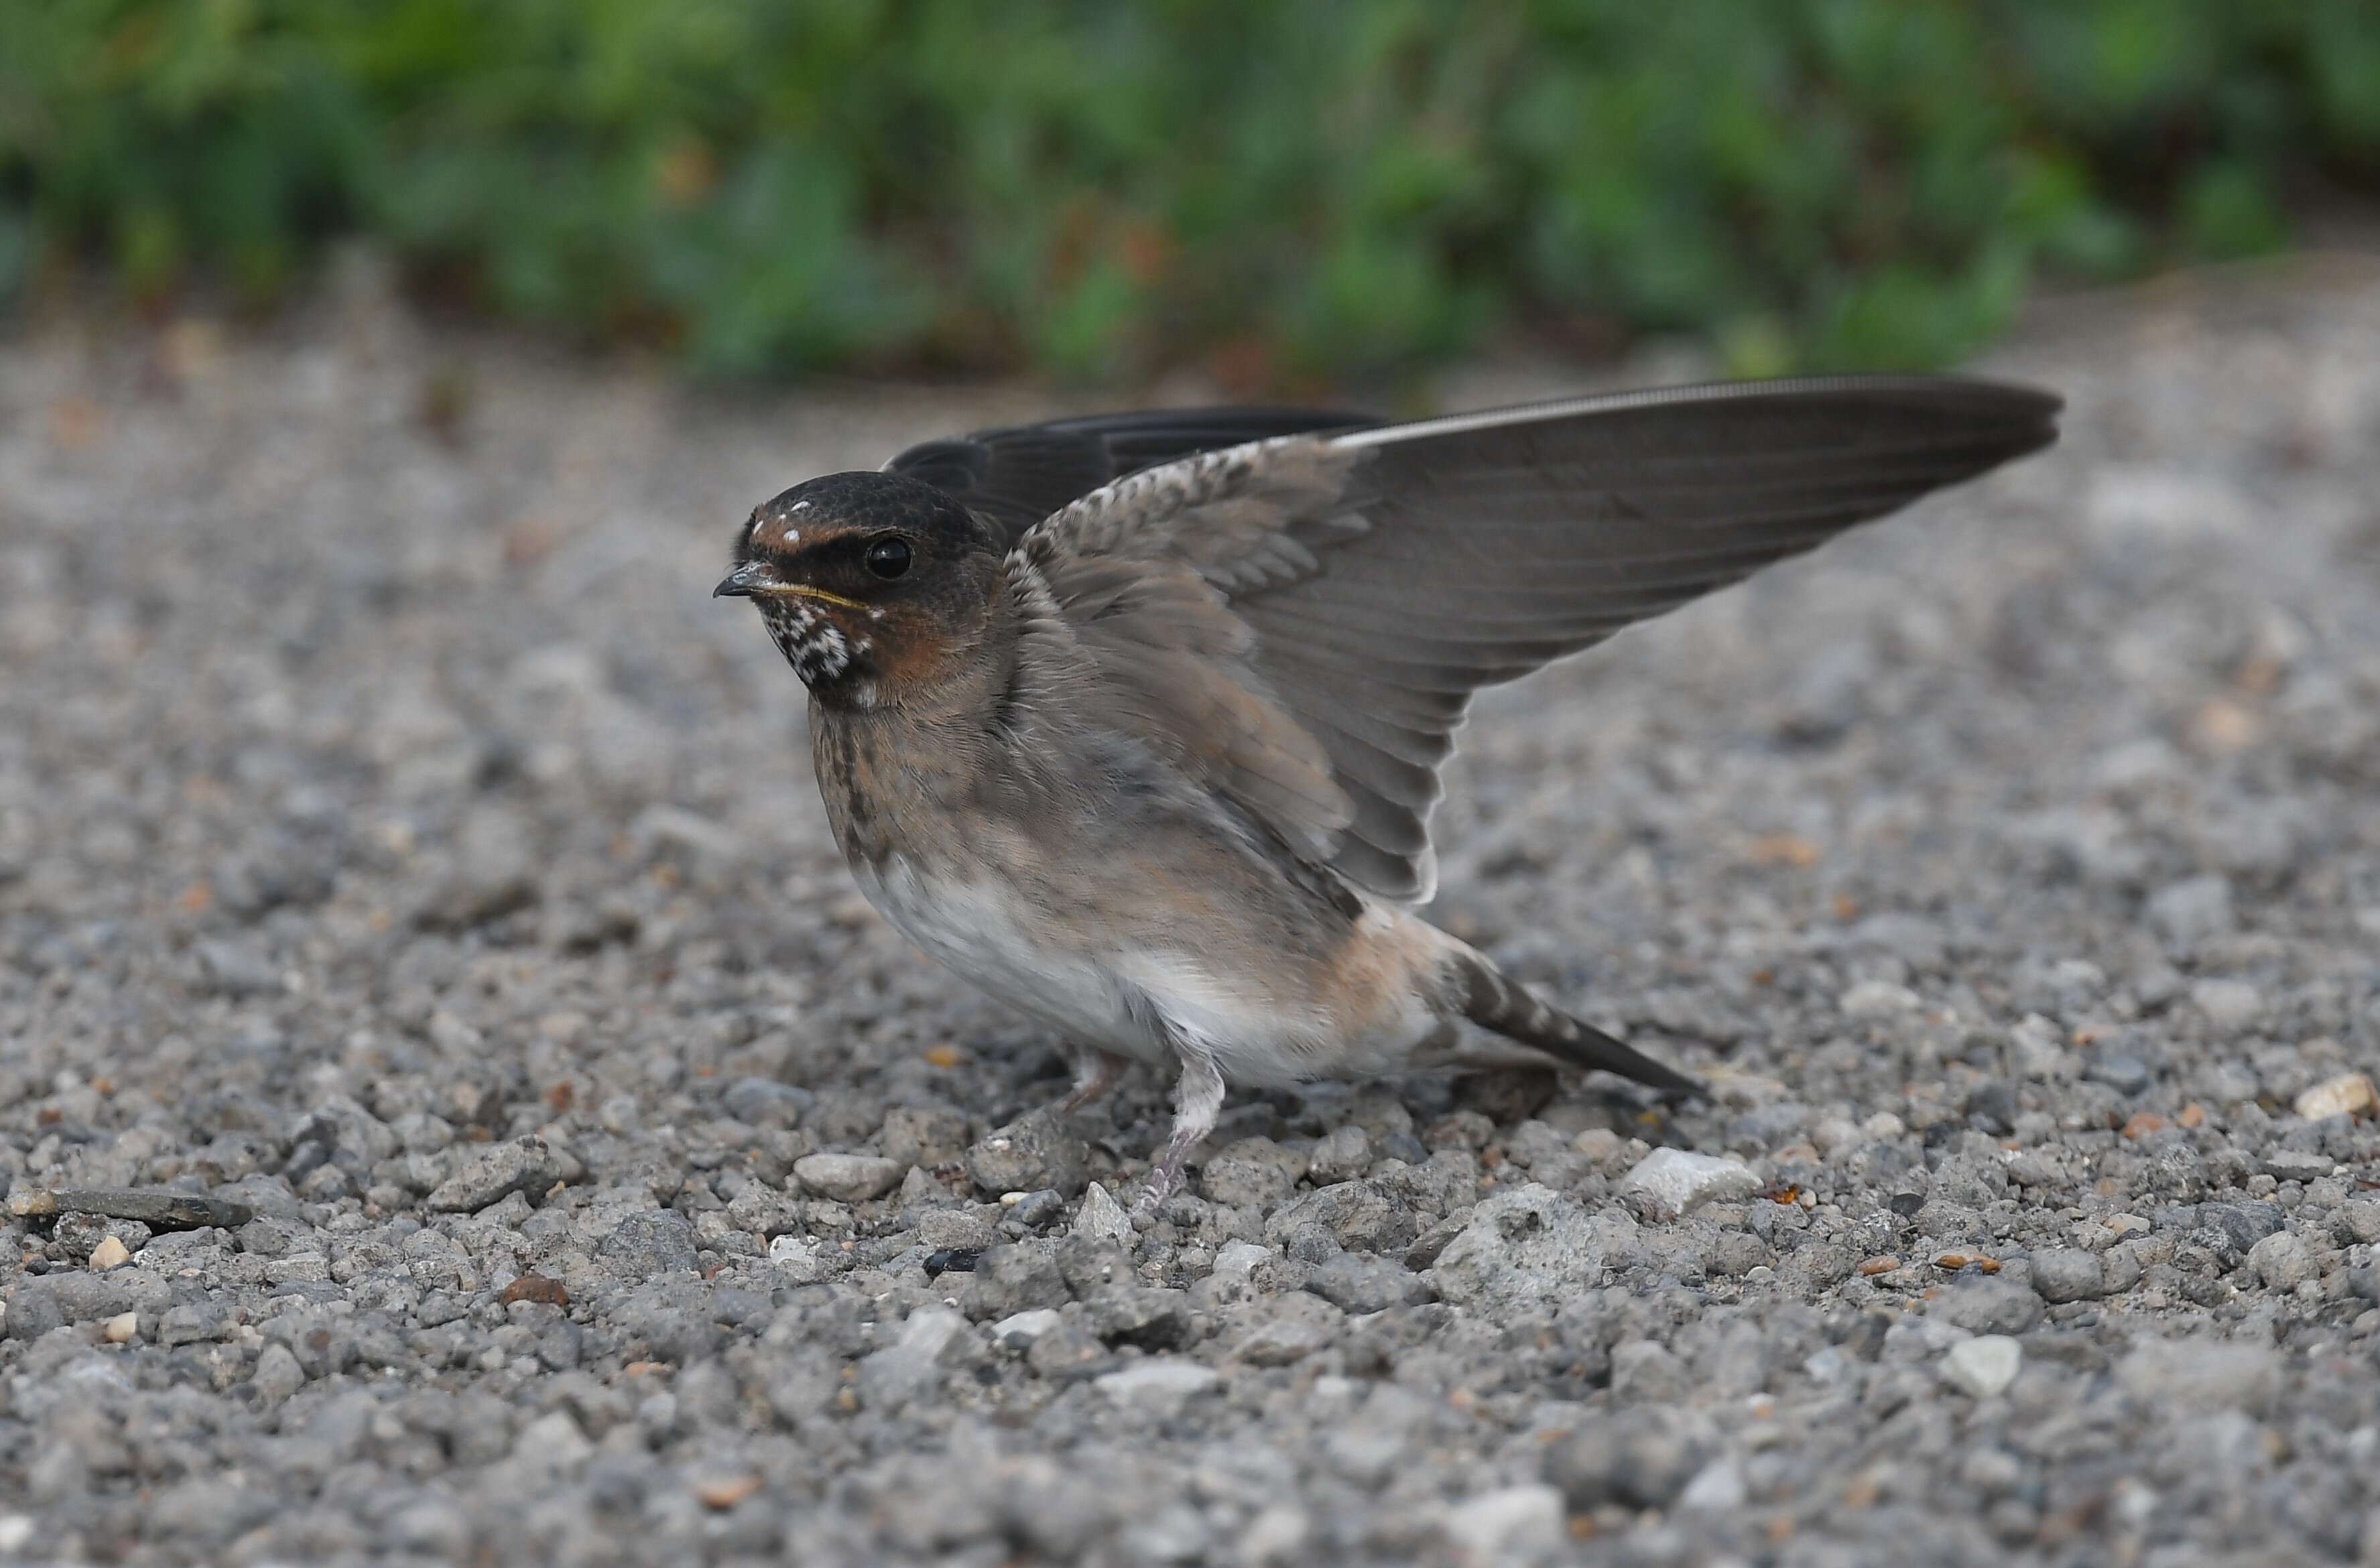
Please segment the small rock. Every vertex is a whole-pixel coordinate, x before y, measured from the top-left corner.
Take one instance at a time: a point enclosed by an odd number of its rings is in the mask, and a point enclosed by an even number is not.
[[[1261,1137],[1239,1140],[1213,1156],[1200,1172],[1200,1191],[1209,1201],[1238,1207],[1272,1205],[1289,1197],[1309,1167],[1306,1156]]]
[[[285,1345],[276,1341],[267,1345],[260,1356],[252,1380],[259,1395],[268,1403],[278,1404],[292,1396],[304,1385],[306,1375],[296,1356]]]
[[[1257,1366],[1281,1366],[1292,1363],[1325,1347],[1335,1336],[1343,1320],[1339,1309],[1311,1295],[1289,1294],[1260,1303],[1258,1321],[1233,1345],[1233,1354],[1240,1359]]]
[[[1014,1347],[1029,1345],[1060,1325],[1061,1316],[1054,1309],[1042,1308],[1019,1312],[1003,1319],[993,1325],[991,1332],[995,1343]]]
[[[639,1278],[694,1271],[699,1264],[691,1224],[686,1215],[671,1209],[630,1213],[598,1245],[596,1255],[625,1276]]]
[[[2031,1261],[2032,1286],[2044,1301],[2056,1304],[2097,1298],[2106,1294],[2103,1265],[2099,1254],[2079,1249],[2055,1248],[2034,1252]]]
[[[823,1152],[811,1154],[795,1161],[792,1172],[805,1189],[818,1196],[843,1202],[856,1203],[879,1199],[900,1185],[909,1167],[895,1160],[880,1156],[853,1153]]]
[[[519,1275],[504,1287],[499,1298],[505,1306],[523,1301],[557,1307],[566,1307],[570,1301],[568,1292],[562,1281],[532,1272]]]
[[[1542,1478],[1560,1490],[1572,1512],[1585,1513],[1609,1502],[1633,1508],[1667,1508],[1709,1460],[1714,1444],[1709,1421],[1696,1413],[1669,1405],[1650,1405],[1597,1414],[1548,1446],[1541,1465]]]
[[[1611,1384],[1614,1394],[1633,1403],[1671,1402],[1684,1396],[1689,1382],[1686,1369],[1676,1355],[1658,1342],[1639,1339],[1621,1342],[1610,1349]]]
[[[441,1212],[475,1212],[497,1202],[513,1193],[540,1194],[560,1179],[561,1167],[542,1138],[532,1135],[492,1146],[428,1194],[428,1207]]]
[[[1218,1251],[1206,1285],[1213,1299],[1228,1303],[1253,1294],[1255,1271],[1276,1261],[1280,1255],[1275,1249],[1254,1243],[1236,1240],[1225,1243]]]
[[[773,1080],[757,1077],[744,1077],[731,1083],[722,1095],[722,1106],[731,1117],[747,1126],[762,1128],[790,1128],[795,1126],[815,1098],[809,1091]]]
[[[1050,1110],[1033,1113],[987,1136],[967,1150],[965,1156],[970,1176],[979,1188],[991,1193],[1056,1189],[1063,1198],[1080,1194],[1088,1179],[1088,1146]]]
[[[1054,1188],[1034,1191],[1003,1195],[1002,1200],[1012,1218],[1031,1228],[1041,1229],[1063,1216],[1066,1197]]]
[[[894,1344],[863,1357],[857,1368],[856,1386],[862,1405],[871,1411],[895,1410],[928,1393],[941,1379],[940,1357],[954,1338],[965,1331],[966,1320],[954,1310],[929,1307],[911,1313]]]
[[[1136,1240],[1129,1214],[1102,1184],[1093,1183],[1087,1187],[1070,1236],[1130,1250]]]
[[[1679,1510],[1706,1513],[1726,1513],[1743,1507],[1749,1498],[1749,1486],[1742,1466],[1731,1455],[1713,1459],[1691,1480],[1676,1501]]]
[[[1524,1485],[1480,1494],[1449,1509],[1443,1526],[1446,1538],[1465,1568],[1520,1568],[1545,1562],[1560,1550],[1566,1538],[1562,1495],[1550,1485]]]
[[[1055,1244],[1042,1239],[993,1248],[978,1257],[964,1299],[968,1315],[977,1321],[1003,1320],[1028,1309],[1059,1307],[1072,1299],[1072,1292],[1060,1267]]]
[[[1187,1360],[1172,1357],[1153,1357],[1094,1379],[1093,1387],[1112,1402],[1159,1415],[1170,1415],[1179,1409],[1188,1399],[1220,1383],[1220,1374],[1213,1369]]]
[[[1338,1127],[1315,1144],[1309,1155],[1307,1176],[1319,1188],[1361,1177],[1370,1168],[1374,1156],[1369,1135],[1363,1127],[1350,1122]]]
[[[1088,1324],[1099,1340],[1110,1345],[1129,1345],[1154,1351],[1181,1348],[1192,1335],[1186,1292],[1182,1290],[1123,1285],[1102,1289],[1089,1298]]]
[[[1916,1012],[1922,1006],[1922,999],[1907,987],[1885,981],[1870,980],[1852,985],[1839,999],[1839,1008],[1848,1018],[1880,1018]]]
[[[1942,1358],[1942,1374],[1948,1381],[1977,1399],[1992,1398],[2005,1392],[2015,1379],[2022,1366],[2022,1351],[2016,1339],[2001,1334],[1983,1334],[1953,1345]]]
[[[2310,1182],[2329,1175],[2337,1164],[2329,1156],[2308,1151],[2279,1149],[2267,1155],[2262,1163],[2265,1171],[2279,1181]]]
[[[2124,1053],[2096,1055],[2083,1071],[2085,1080],[2104,1084],[2129,1097],[2139,1095],[2152,1086],[2155,1080],[2152,1069],[2139,1057]]]
[[[2273,1349],[2235,1341],[2146,1341],[2138,1343],[2116,1368],[2116,1381],[2127,1393],[2159,1408],[2205,1410],[2233,1408],[2260,1418],[2270,1412],[2281,1390],[2280,1360]]]
[[[1396,1307],[1423,1304],[1433,1298],[1427,1281],[1393,1260],[1372,1255],[1342,1252],[1312,1268],[1305,1287],[1349,1313],[1370,1313]]]
[[[1343,1248],[1366,1251],[1399,1251],[1414,1240],[1419,1228],[1411,1206],[1391,1197],[1379,1184],[1366,1179],[1337,1184],[1308,1192],[1276,1208],[1266,1221],[1265,1239],[1280,1246],[1300,1231],[1310,1224],[1327,1232]]]
[[[283,988],[283,976],[263,955],[241,944],[223,939],[203,939],[196,945],[202,974],[214,992],[233,998],[277,993]]]
[[[694,1479],[691,1489],[698,1501],[712,1511],[726,1511],[760,1490],[764,1483],[759,1476],[746,1471],[740,1472],[702,1475]]]
[[[2229,880],[2219,874],[2211,874],[2186,879],[2161,888],[2147,900],[2146,912],[2150,924],[2170,943],[2186,947],[2234,930],[2237,923]]]
[[[89,1260],[89,1267],[94,1272],[105,1272],[122,1265],[130,1260],[130,1251],[118,1236],[111,1235],[103,1238],[92,1251]]]
[[[2220,1031],[2230,1034],[2243,1029],[2262,1012],[2263,1001],[2254,986],[2236,980],[2208,979],[2193,983],[2191,994],[2193,1004]]]
[[[8,1303],[6,1319],[6,1331],[9,1339],[29,1343],[65,1324],[65,1314],[52,1288],[20,1283]]]
[[[2038,1325],[2044,1313],[2044,1301],[2030,1289],[2005,1279],[1988,1277],[1956,1283],[1942,1291],[1931,1305],[1931,1315],[1976,1334],[2014,1336],[2027,1333]]]
[[[2284,1229],[2259,1240],[2248,1252],[2248,1264],[2269,1289],[2289,1290],[2315,1276],[2318,1272],[2310,1248],[2301,1237]]]
[[[2353,1073],[2329,1079],[2301,1092],[2292,1104],[2297,1115],[2310,1122],[2341,1115],[2369,1116],[2375,1108],[2375,1091],[2372,1080],[2362,1073]]]
[[[1618,1190],[1622,1197],[1635,1196],[1648,1219],[1672,1220],[1705,1203],[1744,1198],[1758,1188],[1758,1179],[1750,1169],[1731,1160],[1665,1147],[1654,1151],[1624,1176]]]
[[[103,1325],[103,1335],[108,1343],[121,1345],[129,1343],[136,1335],[138,1329],[138,1313],[128,1311],[108,1319]]]
[[[1439,1297],[1451,1304],[1492,1312],[1547,1309],[1601,1284],[1604,1272],[1603,1242],[1585,1208],[1540,1185],[1532,1183],[1494,1192],[1475,1205],[1470,1222],[1440,1252],[1432,1272]]]
[[[962,1159],[967,1145],[967,1123],[965,1117],[953,1110],[903,1105],[887,1113],[881,1130],[882,1146],[888,1157],[929,1169]]]
[[[930,1210],[919,1216],[917,1230],[917,1244],[941,1251],[978,1253],[1000,1243],[1002,1237],[996,1227],[988,1220],[965,1210]]]

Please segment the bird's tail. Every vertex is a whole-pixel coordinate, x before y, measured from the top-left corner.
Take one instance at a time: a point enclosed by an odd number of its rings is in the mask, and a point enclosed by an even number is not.
[[[1468,1020],[1571,1065],[1610,1072],[1670,1093],[1706,1095],[1699,1081],[1643,1054],[1617,1039],[1546,1003],[1518,983],[1506,976],[1486,957],[1465,947],[1455,956],[1452,975],[1454,999]]]

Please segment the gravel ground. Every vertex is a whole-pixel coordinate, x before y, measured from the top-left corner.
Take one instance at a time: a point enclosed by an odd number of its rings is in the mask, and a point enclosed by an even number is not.
[[[1033,392],[850,389],[735,398],[412,324],[360,284],[261,341],[187,323],[144,336],[54,327],[0,347],[0,1164],[12,1194],[0,1374],[0,1557],[113,1562],[1702,1564],[2380,1562],[2380,1132],[2371,1119],[2380,996],[2380,271],[2350,267],[2067,308],[2003,360],[2072,399],[2062,449],[1483,702],[1453,783],[1440,919],[1580,1010],[1708,1074],[1718,1100],[1664,1119],[1621,1090],[1519,1074],[1235,1097],[1190,1192],[1139,1232],[1120,1210],[1164,1125],[1153,1076],[1065,1127],[1018,1117],[1062,1090],[1054,1043],[932,970],[851,891],[808,777],[798,687],[742,608],[708,601],[735,523],[757,498],[932,433],[1042,410]],[[1449,379],[1448,402],[1543,390],[1552,378],[1511,367]],[[139,1188],[181,1200],[152,1211],[82,1190]]]

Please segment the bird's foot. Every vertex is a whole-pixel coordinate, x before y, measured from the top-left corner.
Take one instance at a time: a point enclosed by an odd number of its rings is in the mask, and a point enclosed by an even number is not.
[[[1212,1057],[1202,1052],[1180,1051],[1184,1069],[1177,1086],[1175,1122],[1163,1151],[1152,1168],[1148,1184],[1135,1204],[1135,1212],[1153,1217],[1184,1185],[1184,1164],[1191,1152],[1212,1131],[1218,1120],[1225,1092],[1224,1081]]]
[[[1075,1054],[1076,1076],[1070,1092],[1051,1107],[1053,1115],[1060,1116],[1070,1116],[1111,1091],[1127,1063],[1125,1056],[1097,1047],[1080,1047]]]

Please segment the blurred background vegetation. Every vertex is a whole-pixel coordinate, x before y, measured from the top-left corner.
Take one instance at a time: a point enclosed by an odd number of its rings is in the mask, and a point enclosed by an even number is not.
[[[598,341],[659,344],[700,371],[1024,369],[1085,380],[1142,377],[1191,363],[1240,388],[1380,375],[1523,334],[1578,353],[1614,352],[1646,332],[1699,335],[1732,371],[1940,364],[1986,343],[2039,279],[2097,280],[2287,245],[2295,213],[2380,191],[2380,0],[0,0],[0,293],[18,314],[91,295],[165,310],[194,290],[262,308],[301,288],[340,239],[370,237],[427,298]]]

